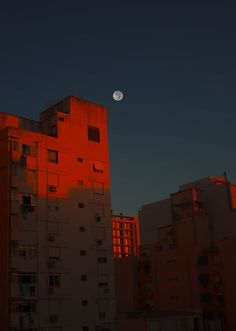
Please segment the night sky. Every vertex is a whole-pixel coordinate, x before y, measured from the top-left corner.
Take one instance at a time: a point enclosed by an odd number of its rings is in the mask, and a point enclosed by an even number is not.
[[[106,106],[109,110],[109,139],[113,211],[136,214],[141,205],[161,199],[178,190],[178,185],[207,176],[221,176],[225,170],[232,181],[236,182],[235,126],[236,122],[236,5],[229,5],[227,1],[188,0],[184,1],[172,0],[74,1],[68,0],[26,1],[2,1],[0,9],[0,33],[1,37],[0,66],[0,111],[38,119],[38,114],[48,106],[68,95],[75,95]],[[117,89],[123,90],[125,97],[122,102],[115,102],[112,98],[112,92]]]

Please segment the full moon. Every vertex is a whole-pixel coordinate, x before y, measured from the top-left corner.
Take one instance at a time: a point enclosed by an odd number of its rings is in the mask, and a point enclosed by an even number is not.
[[[122,92],[118,90],[116,90],[113,94],[113,99],[116,101],[121,101],[123,98],[123,92]]]

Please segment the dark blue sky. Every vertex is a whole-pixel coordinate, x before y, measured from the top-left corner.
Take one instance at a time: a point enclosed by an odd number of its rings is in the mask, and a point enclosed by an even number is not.
[[[133,0],[113,1],[109,0],[91,1],[68,0],[26,1],[2,2],[0,12],[0,40],[1,44],[0,59],[0,111],[13,113],[37,119],[39,113],[49,104],[67,95],[76,95],[95,102],[103,104],[109,108],[109,131],[113,212],[136,213],[142,204],[158,200],[177,190],[180,184],[210,175],[217,176],[227,170],[230,178],[236,183],[236,160],[235,145],[236,101],[235,97],[236,81],[236,7],[223,1],[191,0]],[[125,99],[119,103],[112,101],[112,92],[119,88],[125,93]]]

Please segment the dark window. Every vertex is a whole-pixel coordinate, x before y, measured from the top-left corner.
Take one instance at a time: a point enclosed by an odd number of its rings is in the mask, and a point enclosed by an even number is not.
[[[79,157],[77,157],[77,161],[81,163],[83,163],[83,158]]]
[[[63,121],[64,123],[64,117],[60,116],[58,118],[59,121]]]
[[[56,287],[60,287],[61,285],[61,280],[60,275],[49,275],[49,286]]]
[[[81,274],[81,281],[86,281],[87,279],[87,275],[83,274],[82,276]]]
[[[86,250],[80,250],[80,255],[82,256],[86,256]]]
[[[213,320],[214,318],[214,313],[212,312],[203,312],[203,317],[204,319]]]
[[[53,150],[49,149],[48,150],[48,160],[49,162],[58,163],[58,151]]]
[[[86,300],[82,300],[81,303],[82,306],[87,306],[88,305],[88,301]]]
[[[85,227],[84,226],[80,226],[79,229],[80,232],[85,232]]]
[[[198,257],[198,264],[200,265],[204,265],[208,264],[208,256],[206,255],[202,255]]]
[[[150,265],[145,265],[143,268],[145,274],[146,272],[146,274],[151,272],[151,266]]]
[[[94,141],[95,142],[100,143],[100,129],[96,127],[88,126],[88,138],[90,141]]]
[[[83,203],[79,203],[78,206],[80,208],[84,208],[85,206],[85,204]]]
[[[202,303],[211,304],[212,300],[212,294],[210,293],[202,293],[201,296],[201,301]]]
[[[78,184],[79,186],[83,186],[84,185],[84,181],[82,180],[78,180]]]
[[[201,284],[205,287],[207,287],[209,283],[210,279],[210,278],[209,274],[202,274],[200,275],[199,276],[199,280],[200,284]]]
[[[98,263],[107,263],[107,258],[105,257],[98,257],[97,259]]]
[[[22,153],[25,155],[30,155],[30,145],[24,144],[22,146]]]
[[[25,205],[30,206],[31,204],[31,196],[22,196],[22,204]]]
[[[89,331],[89,327],[87,326],[83,326],[82,329],[82,331]]]

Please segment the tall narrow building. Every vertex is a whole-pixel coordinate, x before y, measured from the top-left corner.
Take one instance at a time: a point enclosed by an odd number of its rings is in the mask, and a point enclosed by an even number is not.
[[[0,330],[57,331],[86,331],[99,330],[103,331],[114,330],[115,305],[111,211],[108,147],[107,114],[105,107],[74,97],[68,97],[40,114],[39,122],[0,112],[0,196],[1,200],[0,217]]]

